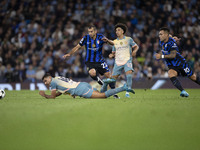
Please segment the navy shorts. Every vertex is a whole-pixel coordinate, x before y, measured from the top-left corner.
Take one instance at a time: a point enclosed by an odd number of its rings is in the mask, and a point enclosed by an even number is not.
[[[190,66],[186,63],[183,64],[179,66],[168,66],[169,69],[173,69],[173,70],[177,71],[178,75],[181,76],[185,76],[189,77],[193,75],[193,72]]]
[[[102,75],[106,74],[105,73],[110,71],[106,62],[102,62],[101,64],[101,62],[97,63],[93,62],[86,62],[88,72],[89,70],[94,68],[96,71]]]

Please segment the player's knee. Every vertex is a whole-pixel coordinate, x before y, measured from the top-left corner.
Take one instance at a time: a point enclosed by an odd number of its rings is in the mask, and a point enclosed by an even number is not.
[[[91,76],[96,76],[96,72],[95,69],[93,69],[89,70],[90,77]]]
[[[196,77],[197,78],[195,74],[194,74],[188,78],[192,79],[190,80],[196,81]]]
[[[168,73],[169,78],[176,77],[177,76],[177,72],[172,70],[169,70]]]

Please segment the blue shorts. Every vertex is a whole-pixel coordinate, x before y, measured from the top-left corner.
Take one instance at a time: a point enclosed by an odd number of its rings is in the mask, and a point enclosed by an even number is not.
[[[90,98],[92,95],[92,94],[95,89],[93,89],[91,85],[85,82],[81,82],[76,88],[74,94],[74,95],[86,98]]]
[[[113,70],[113,75],[112,73],[113,76],[120,75],[123,69],[124,69],[125,73],[126,72],[131,70],[134,71],[132,63],[132,60],[128,60],[127,63],[121,66],[118,66],[115,62]]]

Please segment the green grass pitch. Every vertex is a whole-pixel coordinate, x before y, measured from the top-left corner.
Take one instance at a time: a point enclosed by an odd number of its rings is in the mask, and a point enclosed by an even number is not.
[[[78,98],[74,99],[69,96],[64,95],[52,100],[45,99],[38,95],[38,91],[30,91],[26,90],[20,91],[6,91],[6,97],[0,101],[0,150],[200,150],[200,89],[186,89],[190,96],[189,98],[182,98],[178,95],[181,93],[176,89],[160,90],[148,90],[136,89],[136,94],[131,96],[128,100],[123,92],[119,94],[122,99],[113,99],[112,97],[107,99],[90,99]]]

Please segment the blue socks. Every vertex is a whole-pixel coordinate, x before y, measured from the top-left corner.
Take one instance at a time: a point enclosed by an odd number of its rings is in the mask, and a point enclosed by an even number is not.
[[[131,89],[132,87],[132,74],[128,74],[126,75],[128,88]]]
[[[126,90],[127,89],[123,86],[115,89],[111,89],[105,92],[106,97],[109,97],[115,94]]]

